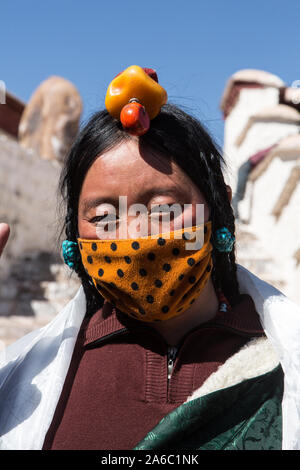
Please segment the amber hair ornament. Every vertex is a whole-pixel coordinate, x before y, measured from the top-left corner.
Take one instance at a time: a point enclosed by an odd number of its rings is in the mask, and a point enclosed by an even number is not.
[[[167,91],[159,84],[156,71],[150,68],[144,68],[134,65],[127,68],[116,76],[109,85],[106,93],[105,104],[107,111],[115,118],[121,121],[123,128],[132,135],[140,136],[146,133],[149,129],[151,120],[155,118],[159,113],[162,107],[167,101]]]

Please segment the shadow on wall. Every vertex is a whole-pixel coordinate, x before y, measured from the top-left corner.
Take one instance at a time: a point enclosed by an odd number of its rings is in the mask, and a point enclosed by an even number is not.
[[[12,262],[9,274],[5,282],[0,284],[0,316],[9,316],[13,315],[22,316],[34,316],[35,314],[31,304],[31,300],[48,300],[45,296],[45,288],[42,283],[55,281],[55,276],[51,271],[51,265],[60,262],[59,256],[51,253],[43,252],[36,252],[34,253],[28,253],[20,257]]]

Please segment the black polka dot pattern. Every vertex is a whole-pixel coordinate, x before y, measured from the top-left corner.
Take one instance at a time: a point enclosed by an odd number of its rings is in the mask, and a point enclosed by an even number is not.
[[[138,250],[140,247],[139,243],[136,241],[134,241],[131,245],[134,250]]]
[[[166,240],[164,238],[160,237],[157,239],[157,244],[160,246],[164,246],[166,242]]]
[[[149,294],[150,295],[147,295],[146,299],[148,303],[153,303],[154,301],[154,300],[153,296]]]

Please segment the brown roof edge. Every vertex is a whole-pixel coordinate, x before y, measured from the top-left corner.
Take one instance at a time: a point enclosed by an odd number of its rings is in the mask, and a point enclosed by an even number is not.
[[[247,88],[245,87],[254,88],[252,87],[263,88],[267,87],[278,88],[285,87],[285,83],[278,76],[264,70],[254,69],[243,69],[234,73],[227,81],[219,105],[223,113],[225,120],[237,102],[241,88]]]
[[[0,105],[0,129],[11,135],[16,138],[18,138],[18,129],[20,120],[23,112],[26,106],[26,103],[19,99],[10,92],[6,91],[5,96],[5,103]]]
[[[26,103],[21,100],[15,96],[15,95],[10,92],[6,91],[6,96],[5,94],[6,100],[6,104],[10,107],[14,109],[16,111],[22,113],[26,105]]]
[[[298,87],[298,89],[294,89],[291,87],[281,87],[279,90],[279,102],[280,104],[284,104],[296,109],[296,110],[300,112],[300,101],[298,102],[300,94],[300,91]],[[292,98],[287,96],[289,92],[297,92],[297,97],[298,99],[294,102]]]
[[[256,82],[245,82],[236,80],[238,81],[233,82],[231,86],[225,93],[219,105],[221,110],[223,114],[224,119],[226,119],[238,101],[241,90],[245,88],[251,89],[260,88],[265,88],[260,83]]]

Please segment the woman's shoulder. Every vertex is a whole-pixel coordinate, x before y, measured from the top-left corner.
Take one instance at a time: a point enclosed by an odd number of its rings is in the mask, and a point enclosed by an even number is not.
[[[69,366],[76,341],[85,314],[86,306],[85,295],[81,287],[73,298],[49,324],[27,335],[6,348],[2,353],[0,371],[0,448],[5,449],[19,441],[22,449],[38,449],[41,444],[39,440],[44,438],[38,430],[36,435],[32,432],[32,428],[39,429],[47,428],[49,416],[53,413],[61,392]],[[22,438],[16,439],[18,432],[22,432]]]

